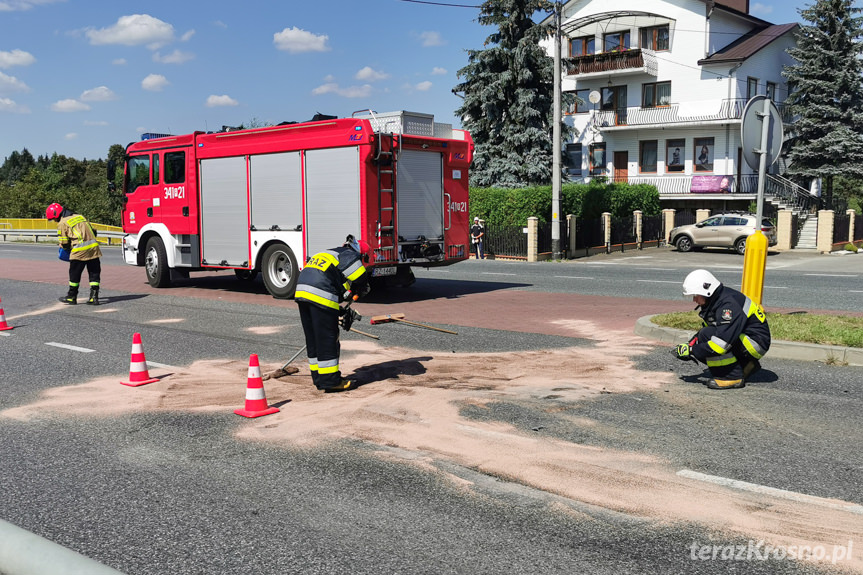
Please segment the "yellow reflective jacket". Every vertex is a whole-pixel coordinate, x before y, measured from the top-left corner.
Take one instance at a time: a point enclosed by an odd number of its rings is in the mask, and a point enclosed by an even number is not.
[[[87,261],[103,257],[94,231],[90,224],[85,217],[77,214],[61,218],[57,228],[58,232],[58,239],[61,246],[67,247],[71,245],[70,260]]]

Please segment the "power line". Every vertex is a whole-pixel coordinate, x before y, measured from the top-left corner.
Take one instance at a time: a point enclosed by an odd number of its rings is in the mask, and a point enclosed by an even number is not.
[[[398,0],[404,2],[408,2],[420,4],[434,5],[441,6],[455,7],[470,8],[481,8],[481,5],[473,5],[455,4],[438,2],[434,2],[422,0]]]

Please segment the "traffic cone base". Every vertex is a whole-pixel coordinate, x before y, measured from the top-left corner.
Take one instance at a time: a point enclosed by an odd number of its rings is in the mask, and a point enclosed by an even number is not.
[[[135,333],[133,337],[133,341],[130,366],[130,371],[128,381],[119,381],[123,385],[135,387],[158,382],[159,378],[151,378],[149,375],[140,333]]]
[[[244,408],[234,410],[234,413],[249,418],[254,418],[279,412],[280,410],[275,407],[269,407],[266,398],[257,354],[251,354],[249,364],[245,406]]]
[[[14,329],[13,326],[9,326],[5,318],[4,312],[2,306],[0,306],[0,331],[3,331],[10,330]]]

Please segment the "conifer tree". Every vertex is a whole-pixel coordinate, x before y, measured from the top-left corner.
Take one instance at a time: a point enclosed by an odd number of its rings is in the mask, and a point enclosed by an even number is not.
[[[789,173],[807,177],[821,177],[824,181],[824,199],[829,207],[832,200],[834,178],[838,176],[863,177],[863,68],[861,39],[863,20],[859,15],[862,9],[854,7],[852,0],[816,0],[814,4],[798,11],[805,21],[797,32],[797,46],[788,51],[797,64],[782,71],[792,89],[789,97],[790,113],[797,118],[792,128],[793,136],[789,157]]]
[[[551,12],[554,4],[547,0],[486,0],[481,6],[478,21],[481,25],[497,26],[497,31],[488,36],[483,50],[469,50],[469,64],[458,71],[459,78],[464,80],[453,91],[463,93],[463,104],[456,112],[462,119],[463,126],[471,132],[476,147],[471,174],[471,184],[480,187],[523,187],[551,182],[553,144],[552,140],[554,79],[554,61],[539,43],[551,33],[551,27],[534,22],[532,16],[538,12]],[[569,133],[564,124],[563,134]]]

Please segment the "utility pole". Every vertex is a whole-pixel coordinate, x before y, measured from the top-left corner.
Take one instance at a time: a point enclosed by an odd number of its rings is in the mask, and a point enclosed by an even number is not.
[[[554,57],[553,137],[553,170],[552,193],[552,255],[555,260],[561,259],[560,223],[561,169],[560,163],[562,147],[561,142],[561,49],[562,3],[558,0],[555,4]]]

